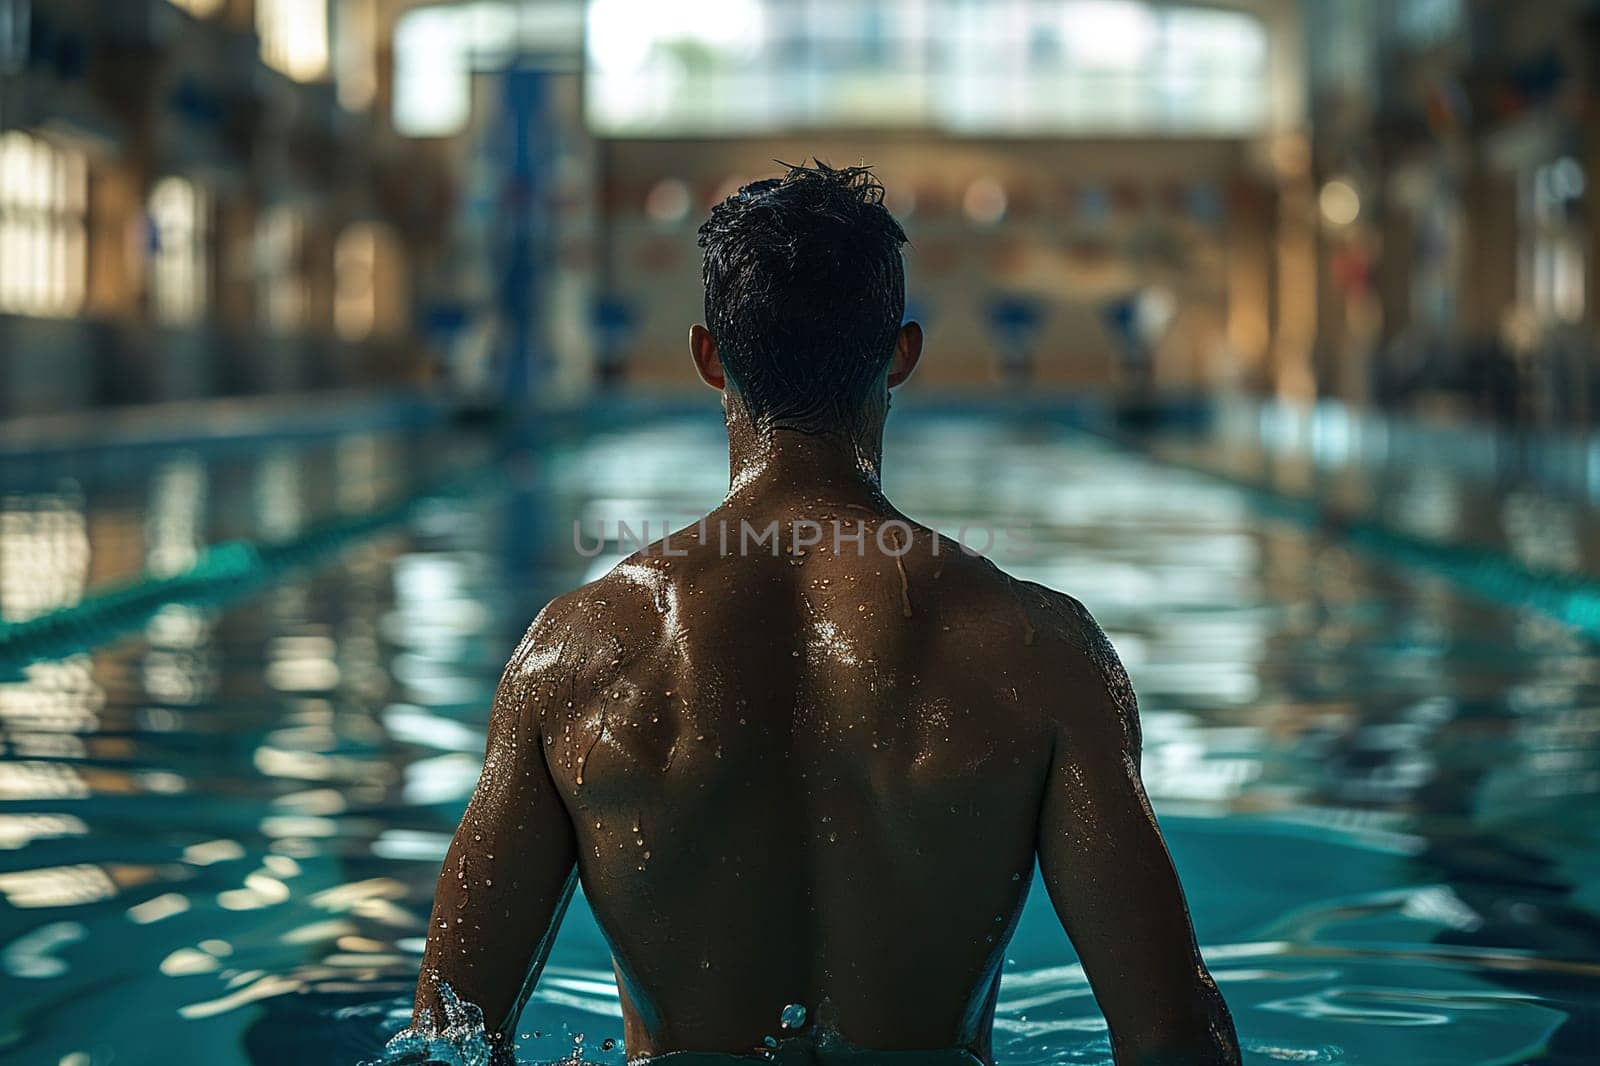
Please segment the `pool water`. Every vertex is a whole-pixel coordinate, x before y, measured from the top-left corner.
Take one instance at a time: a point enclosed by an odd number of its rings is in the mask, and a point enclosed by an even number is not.
[[[1594,645],[1541,614],[1475,600],[1447,583],[1262,516],[1244,493],[1045,422],[927,415],[901,419],[889,436],[886,487],[903,510],[952,534],[969,522],[1022,530],[990,549],[1000,566],[1078,595],[1112,635],[1142,696],[1147,783],[1189,894],[1199,940],[1233,1011],[1249,1062],[1404,1064],[1592,1063],[1600,1059],[1600,664]],[[126,639],[0,678],[0,1060],[27,1064],[350,1063],[373,1059],[406,1018],[439,861],[477,775],[488,698],[515,639],[542,603],[615,562],[574,551],[573,529],[679,525],[720,498],[727,477],[719,425],[673,416],[545,439],[508,460],[482,493],[420,506],[406,525],[222,609],[167,606]],[[277,450],[271,462],[156,454],[138,476],[86,466],[58,483],[17,487],[0,503],[0,600],[8,618],[74,597],[89,579],[179,563],[217,533],[289,538],[320,512],[358,507],[415,483],[428,455],[469,459],[481,444],[342,439]],[[1008,956],[995,1029],[998,1060],[1007,1064],[1109,1062],[1106,1031],[1042,890],[1035,889]],[[518,1029],[522,1061],[583,1060],[622,1063],[620,1012],[604,943],[579,899]]]

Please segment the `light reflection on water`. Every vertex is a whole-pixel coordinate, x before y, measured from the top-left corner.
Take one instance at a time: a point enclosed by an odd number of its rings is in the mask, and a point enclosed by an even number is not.
[[[1121,647],[1145,704],[1146,777],[1190,894],[1199,934],[1254,1062],[1433,1063],[1589,1062],[1600,1035],[1600,804],[1600,657],[1554,622],[1473,602],[1436,579],[1407,577],[1292,527],[1263,523],[1234,491],[1049,429],[922,418],[894,432],[887,488],[905,510],[948,531],[975,520],[1026,528],[1027,543],[999,542],[998,563],[1082,597]],[[403,1024],[439,860],[477,773],[488,698],[508,651],[533,611],[598,565],[571,550],[571,519],[679,520],[720,496],[726,471],[715,425],[664,421],[553,448],[499,497],[432,506],[405,535],[367,543],[310,579],[294,579],[224,613],[169,606],[135,640],[0,679],[0,963],[7,985],[0,1056],[40,1063],[355,1063]],[[143,568],[181,568],[200,546],[225,536],[287,536],[318,517],[372,506],[405,486],[415,450],[372,436],[215,461],[177,454],[136,477],[96,478],[6,495],[0,514],[0,604],[9,620],[79,598],[87,586]],[[1104,1027],[1041,892],[1034,892],[1009,957],[995,1038],[1002,1063],[1105,1063]],[[585,1031],[587,1060],[621,1062],[597,1045],[621,1032],[605,946],[582,906],[575,908],[521,1026],[525,1059],[555,1060]],[[1511,496],[1495,529],[1558,562],[1582,554],[1587,526],[1552,523],[1545,500]],[[1482,506],[1425,503],[1420,525]]]

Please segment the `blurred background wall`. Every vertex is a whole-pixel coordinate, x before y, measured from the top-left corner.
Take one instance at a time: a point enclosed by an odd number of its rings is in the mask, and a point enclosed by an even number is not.
[[[1231,393],[1557,425],[1586,425],[1597,411],[1595,281],[1600,232],[1591,181],[1600,163],[1600,6],[1588,0],[1194,0],[656,0],[0,0],[0,417],[47,415],[170,401],[347,390],[421,390],[467,410],[566,402],[595,390],[689,389],[682,335],[700,313],[695,228],[712,202],[789,160],[875,163],[910,234],[908,300],[932,342],[920,389],[1097,391],[1114,398]]]

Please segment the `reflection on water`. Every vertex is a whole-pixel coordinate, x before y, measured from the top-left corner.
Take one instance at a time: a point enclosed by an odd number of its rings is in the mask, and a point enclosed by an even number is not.
[[[889,490],[906,510],[950,532],[976,520],[1026,529],[1026,539],[996,542],[998,563],[1084,598],[1120,647],[1144,699],[1147,779],[1190,893],[1197,929],[1254,1062],[1413,1063],[1592,1062],[1600,1028],[1600,656],[1554,622],[1473,601],[1438,579],[1411,577],[1294,527],[1263,522],[1236,491],[1121,454],[1052,428],[909,418],[890,442]],[[572,551],[571,521],[672,519],[718,498],[726,470],[715,425],[664,421],[556,445],[514,469],[517,491],[429,506],[402,536],[372,540],[312,577],[295,577],[226,612],[169,606],[133,640],[0,678],[0,961],[10,994],[0,1009],[0,1055],[24,1063],[349,1063],[372,1058],[405,1023],[438,862],[477,774],[488,699],[505,658],[532,613],[599,563]],[[72,601],[105,577],[182,568],[203,545],[228,536],[285,537],[313,521],[393,499],[419,467],[415,445],[370,435],[330,445],[214,459],[187,454],[0,498],[0,607],[8,621]],[[1107,1063],[1107,1035],[1068,945],[1036,891],[1009,954],[996,1024],[1003,1063]],[[525,1060],[569,1057],[580,1032],[586,1061],[621,1062],[619,1007],[604,944],[582,904],[575,906],[517,1034]],[[1502,530],[1553,562],[1585,558],[1591,524],[1537,496],[1506,498]],[[1429,502],[1424,492],[1418,522],[1460,523],[1478,504]]]
[[[143,571],[166,577],[192,566],[204,545],[241,538],[274,540],[289,537],[313,520],[366,512],[398,497],[414,484],[483,452],[481,442],[368,432],[242,447],[213,445],[205,453],[177,448],[154,456],[131,456],[110,450],[36,462],[0,457],[0,620],[17,621],[78,600],[86,589],[131,578]]]
[[[1210,469],[1297,496],[1317,498],[1336,513],[1378,520],[1398,530],[1443,542],[1462,541],[1499,550],[1535,570],[1572,574],[1600,574],[1600,527],[1595,512],[1600,503],[1600,438],[1512,430],[1482,425],[1450,425],[1401,420],[1328,402],[1308,411],[1272,405],[1222,404],[1213,432],[1201,438],[1178,436],[1159,441],[1153,449],[1160,456]]]
[[[0,618],[12,621],[34,617],[54,608],[71,605],[80,599],[89,574],[89,542],[81,497],[71,485],[57,491],[33,495],[10,495],[0,498]]]

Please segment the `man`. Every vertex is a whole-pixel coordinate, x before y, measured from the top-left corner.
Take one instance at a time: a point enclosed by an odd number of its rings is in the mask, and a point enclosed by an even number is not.
[[[904,323],[903,231],[882,205],[883,188],[866,169],[813,165],[740,189],[702,226],[706,321],[689,332],[698,375],[721,393],[730,443],[731,491],[705,521],[635,555],[602,579],[554,601],[538,617],[509,664],[495,699],[483,776],[443,864],[416,1003],[440,1018],[440,983],[482,1008],[489,1030],[505,1037],[538,973],[577,876],[613,951],[629,1055],[687,1063],[733,1061],[761,1054],[786,1062],[988,1063],[1001,962],[1037,864],[1107,1020],[1119,1064],[1238,1062],[1230,1017],[1198,953],[1184,899],[1139,779],[1140,737],[1133,691],[1106,637],[1076,600],[1008,575],[899,514],[878,489],[888,392],[911,375],[922,349],[920,326]]]

